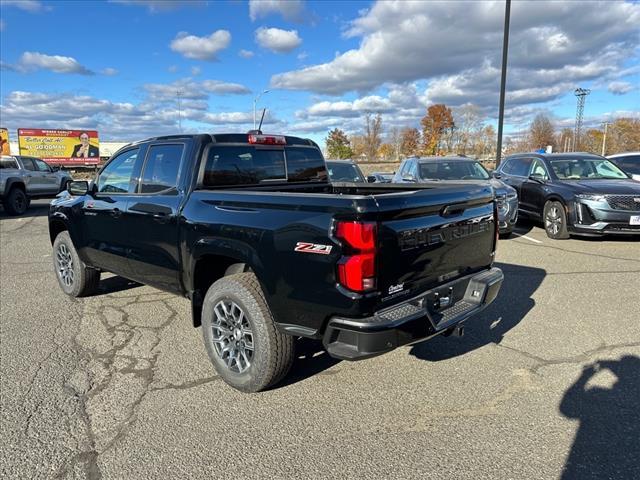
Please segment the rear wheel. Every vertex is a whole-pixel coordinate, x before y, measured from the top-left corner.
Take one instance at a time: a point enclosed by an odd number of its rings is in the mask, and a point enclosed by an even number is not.
[[[22,215],[27,209],[29,204],[29,200],[22,188],[17,187],[13,187],[10,191],[6,198],[4,202],[5,209],[9,215]]]
[[[569,235],[567,227],[567,217],[565,209],[562,203],[558,201],[547,201],[545,205],[543,214],[545,230],[549,238],[556,239],[568,239]]]
[[[202,319],[203,337],[206,349],[214,368],[227,384],[243,392],[258,392],[276,384],[286,376],[290,369],[294,358],[294,338],[278,331],[266,302],[260,285],[254,274],[249,272],[227,276],[212,284],[207,293],[203,304]]]
[[[100,272],[87,266],[81,260],[78,255],[67,231],[60,232],[54,242],[53,247],[54,267],[59,284],[62,290],[68,295],[74,297],[88,296],[94,294],[98,288],[100,277]]]

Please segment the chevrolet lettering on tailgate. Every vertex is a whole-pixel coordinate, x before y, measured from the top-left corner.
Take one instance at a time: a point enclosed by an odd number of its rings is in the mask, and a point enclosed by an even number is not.
[[[474,235],[489,230],[493,224],[493,216],[487,215],[488,216],[477,217],[466,221],[438,227],[437,230],[429,228],[407,230],[400,232],[398,240],[401,250],[404,251],[425,246],[429,246]]]

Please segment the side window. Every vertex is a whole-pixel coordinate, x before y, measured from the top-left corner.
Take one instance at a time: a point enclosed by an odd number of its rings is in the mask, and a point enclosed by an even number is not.
[[[140,193],[155,193],[167,190],[176,186],[178,174],[184,149],[184,144],[176,144],[174,145],[154,145],[149,147],[142,178]]]
[[[37,169],[32,159],[23,157],[22,156],[21,161],[24,168],[25,169],[31,171],[37,171]]]
[[[126,193],[130,191],[132,172],[140,149],[134,149],[121,153],[112,160],[108,164],[101,173],[97,181],[97,188],[99,193]]]
[[[526,177],[528,176],[530,167],[531,159],[527,158],[518,158],[510,160],[510,164],[511,169],[508,173],[512,175]]]
[[[545,179],[549,179],[549,176],[547,172],[546,168],[541,160],[534,158],[532,161],[531,166],[530,175],[538,175],[544,177]]]
[[[51,170],[47,164],[43,161],[38,159],[33,159],[36,165],[38,170],[42,172],[51,172]]]

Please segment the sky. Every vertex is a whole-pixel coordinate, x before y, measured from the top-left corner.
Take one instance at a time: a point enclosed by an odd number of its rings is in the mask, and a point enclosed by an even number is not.
[[[267,109],[263,131],[304,136],[323,143],[329,129],[338,127],[352,134],[361,132],[366,114],[381,114],[384,127],[417,127],[430,104],[444,103],[456,112],[466,104],[477,105],[489,124],[497,122],[504,13],[504,2],[342,1],[263,0],[259,1],[74,1],[0,0],[0,121],[15,141],[17,128],[97,129],[102,140],[127,141],[180,132],[244,132],[253,127],[253,100],[266,89],[256,106]],[[538,112],[549,114],[558,128],[573,125],[576,106],[575,87],[590,88],[585,109],[585,125],[597,126],[622,116],[640,117],[640,2],[631,1],[557,1],[516,1],[512,3],[505,120],[506,135],[521,132]]]

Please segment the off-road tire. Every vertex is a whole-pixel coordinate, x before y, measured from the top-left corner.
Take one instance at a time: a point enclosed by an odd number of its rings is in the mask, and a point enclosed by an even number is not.
[[[8,194],[6,198],[3,202],[5,210],[8,214],[14,216],[21,215],[25,213],[29,205],[29,200],[26,194],[22,188],[17,187],[13,187]]]
[[[563,204],[558,201],[549,200],[545,204],[543,212],[543,222],[547,237],[558,240],[567,239],[570,237],[567,227],[567,215]]]
[[[276,384],[288,374],[294,359],[294,338],[278,331],[260,285],[255,275],[251,271],[227,276],[213,283],[208,290],[204,299],[202,314],[202,326],[203,338],[208,355],[216,371],[225,382],[237,390],[249,393],[258,392]],[[241,310],[249,325],[252,335],[253,351],[249,366],[242,372],[233,371],[225,362],[216,349],[218,344],[214,339],[215,307],[222,301],[235,303]]]
[[[53,245],[53,257],[54,271],[59,284],[64,293],[72,297],[80,297],[93,295],[98,289],[100,278],[100,271],[89,267],[80,259],[67,231],[62,231],[57,235]],[[73,278],[70,284],[66,283],[61,272],[60,256],[67,257],[67,252],[71,262],[70,268],[73,272]]]

